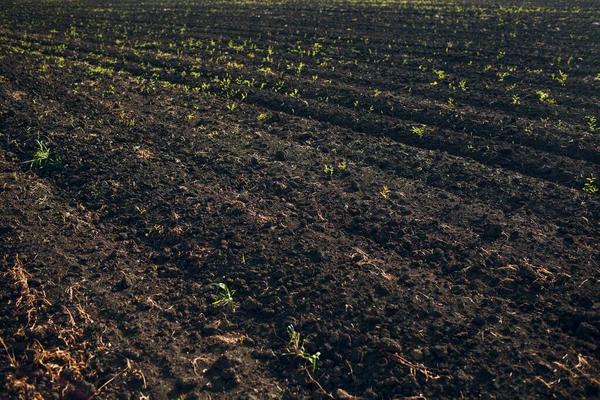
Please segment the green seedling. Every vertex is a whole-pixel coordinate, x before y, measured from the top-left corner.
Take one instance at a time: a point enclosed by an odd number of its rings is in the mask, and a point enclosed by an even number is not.
[[[567,79],[568,75],[559,70],[557,74],[553,73],[551,75],[552,79],[556,81],[563,86],[565,86],[565,83]]]
[[[582,190],[587,193],[591,194],[595,194],[599,191],[598,187],[595,184],[596,178],[592,176],[593,177],[590,177],[586,178],[586,182],[583,187]]]
[[[383,186],[382,190],[379,192],[382,197],[386,200],[388,200],[390,199],[391,191],[388,186]]]
[[[594,132],[597,128],[597,118],[593,116],[586,116],[588,126],[591,132]]]
[[[442,80],[447,77],[446,76],[445,71],[441,70],[434,69],[431,70],[437,75],[440,80]]]
[[[229,305],[234,313],[236,308],[235,303],[233,296],[236,292],[236,290],[232,290],[224,283],[212,283],[208,286],[213,286],[217,288],[217,294],[220,298],[211,304],[225,307]]]
[[[510,73],[506,72],[502,72],[497,74],[499,76],[498,81],[499,82],[503,82],[506,77],[510,76]]]
[[[425,127],[421,126],[422,127],[413,126],[411,129],[411,131],[415,134],[419,136],[423,136],[425,132]]]
[[[333,175],[334,171],[334,169],[333,165],[324,165],[324,171],[326,174]]]
[[[555,100],[551,97],[549,93],[544,92],[540,90],[535,93],[538,95],[540,101],[544,103],[553,104],[555,104]]]
[[[54,168],[58,168],[61,164],[61,160],[59,156],[52,157],[52,152],[50,148],[46,146],[43,142],[38,140],[38,148],[34,155],[32,159],[24,162],[24,164],[29,164],[29,169],[32,170],[33,169],[40,170],[46,167]]]
[[[305,349],[304,345],[306,341],[301,339],[301,334],[295,330],[294,325],[289,325],[287,329],[288,334],[290,338],[288,349],[287,347],[288,353],[285,355],[293,355],[302,359],[312,366],[313,373],[316,369],[317,363],[320,357],[321,353],[317,352],[313,354],[308,353]]]

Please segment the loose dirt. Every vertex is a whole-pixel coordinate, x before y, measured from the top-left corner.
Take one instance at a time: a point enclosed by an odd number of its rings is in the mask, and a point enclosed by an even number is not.
[[[600,227],[600,199],[596,179],[600,174],[600,15],[597,3],[545,1],[517,2],[337,2],[48,1],[0,3],[0,391],[9,399],[250,399],[598,398],[600,389]]]

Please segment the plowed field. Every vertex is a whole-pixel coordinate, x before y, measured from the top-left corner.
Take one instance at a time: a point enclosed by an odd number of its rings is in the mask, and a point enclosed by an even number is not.
[[[597,2],[529,1],[468,2],[298,1],[0,1],[0,391],[6,399],[426,399],[598,398],[600,389],[600,181],[600,9]]]

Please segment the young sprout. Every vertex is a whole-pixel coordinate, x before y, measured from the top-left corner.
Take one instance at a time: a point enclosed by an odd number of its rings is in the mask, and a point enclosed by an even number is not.
[[[24,162],[24,164],[29,164],[29,170],[36,169],[40,170],[47,166],[50,167],[59,167],[61,163],[60,157],[51,158],[52,151],[41,141],[37,140],[38,145],[38,149],[34,154],[33,158]]]
[[[586,182],[583,187],[582,190],[587,193],[592,194],[593,194],[597,193],[599,189],[598,188],[595,184],[596,178],[592,176],[587,178],[586,177]]]
[[[431,70],[438,76],[438,79],[442,80],[447,77],[445,71],[441,70],[434,69]]]
[[[208,286],[213,286],[217,288],[217,294],[220,298],[211,304],[225,307],[229,305],[234,313],[235,311],[235,302],[233,296],[236,292],[236,290],[232,290],[224,283],[212,283]]]
[[[305,349],[304,345],[306,340],[301,340],[301,336],[299,332],[296,332],[293,325],[289,325],[287,329],[290,338],[287,355],[293,355],[303,359],[312,366],[312,371],[314,372],[321,353],[317,352],[313,354],[308,353]]]
[[[324,171],[326,174],[333,175],[334,171],[334,169],[333,165],[325,165],[324,167]]]
[[[555,103],[555,100],[551,97],[549,93],[544,92],[540,90],[535,93],[538,95],[540,101],[544,103],[553,104]]]
[[[597,128],[597,118],[593,116],[586,116],[588,126],[591,132],[594,132]]]
[[[566,74],[560,70],[559,69],[557,74],[553,73],[551,75],[552,79],[556,81],[563,86],[564,86],[568,76],[568,74]]]
[[[419,136],[423,136],[425,132],[425,127],[421,126],[422,127],[413,126],[411,129],[412,132]]]
[[[383,186],[383,189],[379,192],[382,197],[386,200],[388,200],[390,199],[391,191],[388,186]]]

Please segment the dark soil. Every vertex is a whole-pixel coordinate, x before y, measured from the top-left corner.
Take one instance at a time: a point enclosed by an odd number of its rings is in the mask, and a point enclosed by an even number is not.
[[[185,399],[598,398],[600,390],[600,196],[595,190],[600,169],[600,11],[596,2],[484,2],[436,3],[298,2],[76,1],[0,2],[0,385],[3,399]],[[222,304],[215,282],[232,289],[234,304]],[[301,335],[294,348],[291,329]]]

